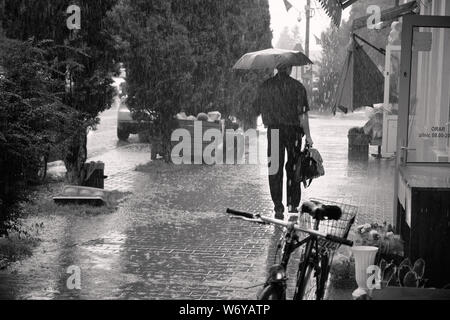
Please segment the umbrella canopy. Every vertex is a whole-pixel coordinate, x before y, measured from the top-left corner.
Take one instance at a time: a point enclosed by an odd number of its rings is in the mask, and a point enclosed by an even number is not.
[[[339,109],[349,111],[353,111],[359,108],[384,102],[384,76],[362,47],[353,37],[348,53],[334,98],[332,107],[334,114]]]
[[[267,49],[262,51],[251,52],[246,54],[242,57],[238,61],[233,68],[234,69],[252,70],[265,69],[276,69],[279,65],[302,66],[314,63],[306,56],[302,53],[298,51],[279,49]]]

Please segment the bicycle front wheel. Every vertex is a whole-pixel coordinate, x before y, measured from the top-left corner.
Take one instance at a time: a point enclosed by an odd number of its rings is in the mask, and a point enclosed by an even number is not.
[[[297,282],[298,286],[297,298],[301,300],[322,300],[325,294],[330,267],[329,255],[324,253],[320,258],[318,267],[313,264],[314,263],[309,263],[305,271],[304,270],[304,275],[301,279],[302,273],[300,273],[299,278]]]
[[[308,264],[302,278],[298,280],[297,284],[298,286],[297,290],[298,290],[296,295],[299,300],[317,300],[321,299],[317,297],[317,287],[318,283],[320,283],[316,275],[313,264]]]
[[[264,301],[271,300],[286,300],[286,293],[284,289],[283,289],[279,286],[270,285],[265,288],[262,291],[258,296],[258,300]]]

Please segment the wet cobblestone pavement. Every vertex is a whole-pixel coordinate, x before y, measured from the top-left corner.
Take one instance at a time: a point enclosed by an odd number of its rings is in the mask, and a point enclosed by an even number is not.
[[[144,167],[142,172],[134,171],[135,165],[148,162],[150,155],[146,145],[131,144],[94,157],[106,163],[108,177],[106,188],[117,188],[132,192],[114,213],[95,216],[83,214],[68,216],[64,215],[36,217],[45,224],[42,242],[31,257],[0,272],[0,298],[25,299],[254,299],[259,288],[245,289],[264,282],[266,270],[273,263],[274,251],[281,232],[269,226],[262,226],[228,218],[224,213],[227,207],[270,214],[272,209],[267,180],[257,165],[223,166],[187,166],[171,167],[159,162]],[[326,177],[314,181],[312,186],[304,192],[303,199],[311,197],[342,201],[359,207],[358,223],[392,221],[393,161],[371,159],[364,163],[350,163],[347,159],[347,132],[350,127],[363,125],[363,120],[342,120],[322,117],[311,120],[312,134],[325,162]],[[80,266],[81,270],[82,289],[70,291],[66,288],[67,268],[72,265]]]

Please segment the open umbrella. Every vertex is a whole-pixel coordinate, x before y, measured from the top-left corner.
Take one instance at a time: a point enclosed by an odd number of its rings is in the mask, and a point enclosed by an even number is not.
[[[356,39],[362,39],[366,44],[372,45],[360,37],[353,35],[348,51],[347,57],[341,73],[337,89],[333,98],[332,105],[332,109],[335,114],[338,108],[345,113],[352,111],[365,106],[370,106],[384,102],[384,76],[377,66]],[[390,101],[395,101],[395,94],[392,94]],[[378,49],[380,53],[384,52]]]
[[[298,51],[279,49],[273,49],[269,49],[253,52],[248,53],[241,57],[238,61],[233,68],[234,69],[252,70],[265,69],[276,69],[279,65],[302,66],[314,63],[306,56],[302,53]]]

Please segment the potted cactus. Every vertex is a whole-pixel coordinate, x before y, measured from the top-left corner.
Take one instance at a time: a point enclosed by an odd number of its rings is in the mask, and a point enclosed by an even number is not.
[[[425,288],[427,281],[424,277],[426,264],[423,259],[417,259],[413,265],[408,257],[402,261],[397,267],[394,262],[388,263],[385,260],[381,260],[379,266],[381,270],[381,290],[373,290],[372,295],[372,299],[379,300],[450,300],[450,290],[437,289],[433,288]]]
[[[426,265],[424,259],[417,259],[413,265],[408,257],[402,261],[398,267],[396,266],[394,262],[388,263],[383,259],[380,261],[379,266],[381,270],[381,284],[382,288],[387,286],[396,287],[421,288],[425,287],[427,280],[422,277],[424,277],[425,269]]]

